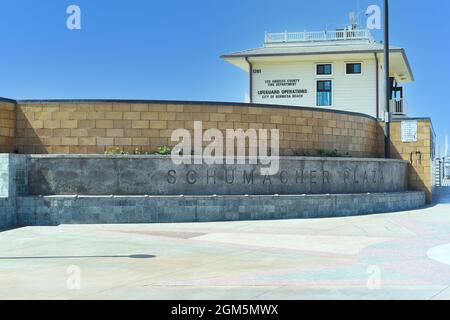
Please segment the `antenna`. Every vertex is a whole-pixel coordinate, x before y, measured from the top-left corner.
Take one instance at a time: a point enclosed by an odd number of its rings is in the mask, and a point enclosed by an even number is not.
[[[357,29],[358,23],[358,14],[355,12],[353,11],[349,13],[349,18],[350,26],[349,26],[351,30]]]
[[[353,30],[358,29],[358,27],[362,25],[361,22],[361,14],[365,13],[365,10],[360,10],[360,0],[356,0],[356,11],[351,11],[349,14],[349,23],[350,21],[349,29]]]
[[[360,16],[359,18],[360,10],[360,0],[357,0],[356,6],[356,10],[357,22],[356,21],[357,26],[360,26]]]
[[[449,142],[448,139],[448,130],[447,128],[445,138],[444,157],[447,158],[449,156],[448,151],[449,151],[448,148],[449,147],[448,142]]]

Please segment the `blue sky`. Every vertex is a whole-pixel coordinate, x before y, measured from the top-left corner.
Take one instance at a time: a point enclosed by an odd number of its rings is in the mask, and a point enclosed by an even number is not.
[[[75,98],[165,99],[176,100],[243,101],[249,85],[245,73],[221,60],[220,54],[262,45],[264,32],[319,30],[347,25],[349,11],[356,9],[358,0],[270,0],[163,0],[70,0],[0,0],[0,96],[18,99]],[[450,70],[448,59],[450,28],[449,17],[450,1],[431,0],[425,1],[391,0],[391,43],[405,48],[416,79],[415,83],[406,86],[406,98],[409,103],[411,116],[431,116],[441,143],[450,118],[449,104],[447,98]],[[80,5],[82,12],[82,29],[69,31],[66,27],[66,8],[72,4]],[[383,5],[381,0],[359,0],[359,8],[364,9],[371,4]],[[381,41],[382,34],[376,31],[375,36]]]

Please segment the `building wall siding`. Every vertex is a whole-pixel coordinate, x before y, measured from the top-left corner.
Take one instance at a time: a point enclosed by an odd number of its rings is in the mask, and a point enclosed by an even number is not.
[[[326,80],[332,80],[333,86],[333,105],[330,107],[325,107],[335,110],[340,110],[363,113],[376,117],[377,113],[376,96],[376,61],[374,56],[373,59],[339,60],[334,60],[332,69],[333,71],[332,75],[316,75],[316,63],[332,63],[327,60],[315,60],[292,62],[253,62],[253,70],[259,70],[252,73],[253,85],[252,95],[254,103],[266,103],[286,105],[312,107],[316,107],[316,81],[321,79]],[[306,89],[307,91],[302,98],[264,98],[259,91],[268,89]],[[274,87],[267,86],[267,80],[300,79],[298,86]],[[362,73],[357,75],[350,75],[346,74],[346,62],[362,62]]]

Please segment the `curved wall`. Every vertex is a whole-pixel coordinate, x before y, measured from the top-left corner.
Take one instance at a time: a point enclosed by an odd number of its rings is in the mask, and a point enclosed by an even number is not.
[[[319,149],[330,151],[337,150],[339,154],[357,157],[375,157],[379,155],[378,149],[377,132],[379,126],[377,120],[369,116],[347,112],[296,107],[232,103],[149,101],[84,101],[19,101],[16,114],[17,122],[16,149],[21,153],[52,154],[103,154],[107,147],[116,146],[130,152],[137,148],[147,152],[155,152],[158,146],[167,145],[172,146],[177,144],[169,140],[174,129],[183,128],[192,130],[194,121],[202,121],[204,130],[211,128],[226,129],[248,128],[261,129],[280,129],[280,155],[316,155]]]
[[[25,155],[26,159],[28,194],[33,195],[202,195],[256,195],[327,194],[337,194],[395,192],[402,192],[408,190],[407,179],[408,162],[400,160],[340,158],[280,157],[278,173],[272,176],[265,176],[260,169],[267,166],[259,164],[220,164],[187,164],[175,165],[168,156],[116,156],[94,155]]]
[[[99,196],[84,196],[77,197],[67,196],[17,197],[17,226],[43,226],[63,224],[94,224],[147,223],[200,222],[249,220],[274,219],[289,219],[339,217],[412,210],[423,206],[425,202],[424,192],[407,191],[409,192],[333,195],[273,196],[187,196],[183,197],[175,196],[123,196],[119,197]]]
[[[10,100],[6,99],[0,98],[0,153],[10,153],[14,151],[15,147],[15,101]]]

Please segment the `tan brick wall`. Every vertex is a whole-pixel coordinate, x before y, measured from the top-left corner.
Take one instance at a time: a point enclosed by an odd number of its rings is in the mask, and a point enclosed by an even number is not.
[[[377,144],[378,122],[372,118],[349,114],[317,110],[267,107],[257,106],[240,106],[200,104],[147,104],[125,103],[24,103],[17,106],[17,149],[22,153],[104,153],[107,147],[114,146],[130,151],[139,148],[143,151],[155,152],[157,147],[164,145],[172,146],[176,144],[170,141],[172,131],[178,128],[193,129],[194,121],[203,121],[203,128],[234,129],[263,128],[280,130],[280,151],[282,155],[308,154],[316,155],[318,148],[330,151],[337,150],[340,154],[361,157],[373,157],[378,155]]]
[[[0,153],[12,153],[15,149],[15,138],[14,140],[15,132],[15,104],[13,103],[0,100]]]
[[[395,121],[391,123],[391,158],[400,159],[410,161],[408,182],[410,190],[421,190],[426,192],[427,203],[432,203],[432,192],[434,185],[433,169],[434,161],[431,157],[431,127],[432,125],[430,120],[418,120],[418,141],[406,143],[402,142],[401,135],[401,122]],[[384,142],[383,137],[384,123],[380,123],[380,137],[379,144],[381,153],[384,153]]]

